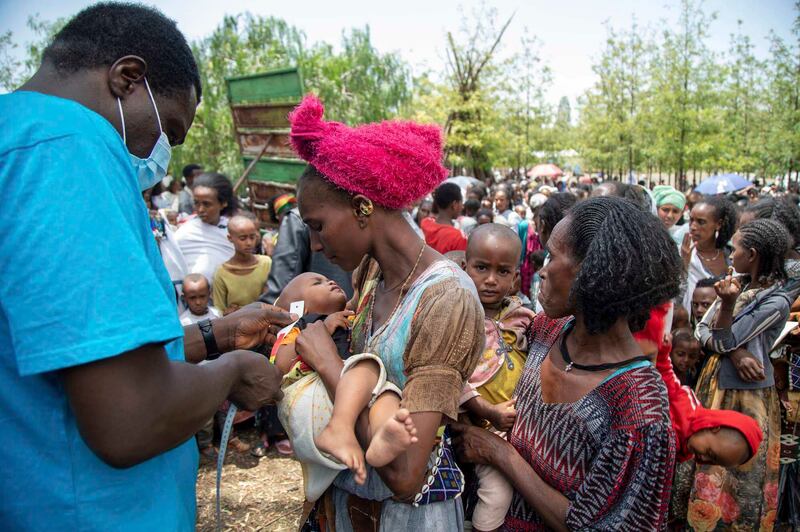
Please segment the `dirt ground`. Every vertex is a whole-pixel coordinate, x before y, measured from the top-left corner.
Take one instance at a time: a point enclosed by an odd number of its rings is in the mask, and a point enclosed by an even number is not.
[[[301,468],[296,460],[279,455],[273,445],[266,457],[258,458],[247,453],[238,453],[232,449],[226,455],[222,476],[221,495],[224,529],[234,531],[261,531],[280,532],[297,530],[303,500]],[[216,463],[202,460],[197,483],[197,510],[198,514],[197,531],[202,532],[216,531],[215,501],[216,479]],[[257,431],[252,427],[239,430],[239,438],[253,446],[257,440]]]

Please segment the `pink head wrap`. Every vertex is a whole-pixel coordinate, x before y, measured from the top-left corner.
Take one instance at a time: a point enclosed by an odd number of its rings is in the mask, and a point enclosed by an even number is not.
[[[324,110],[319,98],[308,94],[289,116],[291,127],[290,141],[300,157],[312,165],[332,183],[352,194],[361,194],[383,207],[395,210],[402,209],[430,192],[447,177],[448,171],[442,164],[442,137],[440,127],[395,120],[349,127],[342,123],[321,120]]]

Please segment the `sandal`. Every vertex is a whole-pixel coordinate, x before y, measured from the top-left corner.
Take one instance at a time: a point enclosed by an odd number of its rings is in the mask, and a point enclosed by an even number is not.
[[[285,456],[291,456],[294,454],[292,445],[289,439],[283,439],[275,443],[275,447],[278,453]]]

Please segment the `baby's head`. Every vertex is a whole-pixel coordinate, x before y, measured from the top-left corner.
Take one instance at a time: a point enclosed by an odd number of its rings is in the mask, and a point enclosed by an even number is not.
[[[690,330],[685,328],[677,329],[672,332],[672,345],[670,355],[673,367],[681,374],[685,374],[693,369],[700,357],[701,350],[699,341],[694,338]]]
[[[291,304],[298,301],[304,301],[304,312],[327,315],[344,310],[347,303],[347,297],[343,290],[333,281],[318,273],[309,272],[298,275],[287,284],[275,304],[288,312]]]
[[[470,235],[465,255],[466,261],[466,271],[475,284],[481,303],[485,306],[493,306],[501,303],[504,298],[513,292],[514,283],[517,277],[521,250],[521,242],[517,234],[511,229],[505,226],[493,223],[480,225],[474,229]]]
[[[756,453],[763,438],[763,434],[757,422],[752,418],[741,413],[728,410],[712,410],[698,407],[690,423],[690,436],[687,443],[688,450],[695,455],[695,461],[702,464],[713,464],[725,467],[735,467],[745,463]]]
[[[183,280],[183,296],[192,314],[202,316],[208,312],[208,306],[210,295],[210,287],[208,281],[204,275],[198,273],[194,273],[186,276]]]

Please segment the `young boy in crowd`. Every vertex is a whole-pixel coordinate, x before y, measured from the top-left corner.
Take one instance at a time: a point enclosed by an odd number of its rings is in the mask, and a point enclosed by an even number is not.
[[[228,240],[233,244],[235,251],[233,257],[224,263],[216,270],[213,280],[213,298],[214,306],[221,310],[224,315],[232,312],[257,300],[264,290],[271,267],[272,261],[270,256],[253,254],[261,237],[254,220],[243,216],[234,216],[228,222]]]
[[[694,338],[692,331],[686,328],[681,328],[672,331],[671,349],[670,356],[673,369],[681,384],[691,386],[691,381],[694,374],[695,367],[701,355],[701,351],[699,341]]]
[[[180,316],[180,321],[183,326],[193,324],[205,319],[213,319],[221,316],[220,312],[216,309],[209,306],[210,293],[210,289],[208,281],[202,274],[194,273],[186,276],[183,281],[183,296],[188,307]]]
[[[357,483],[362,484],[366,481],[365,461],[376,468],[387,464],[416,441],[416,430],[408,410],[400,408],[401,390],[388,381],[382,361],[375,354],[350,354],[349,331],[352,311],[346,310],[346,295],[336,283],[319,274],[310,272],[297,275],[284,289],[276,302],[277,306],[291,312],[292,303],[303,302],[303,317],[288,330],[281,331],[273,348],[271,360],[284,375],[283,383],[284,397],[279,406],[279,417],[291,440],[297,457],[303,465],[306,496],[309,501],[315,501],[332,482],[338,472],[346,467],[352,470]],[[335,393],[336,402],[332,403],[318,375],[297,353],[295,343],[303,327],[321,318],[345,362]],[[356,420],[365,408],[369,408],[370,443],[365,455],[355,435]],[[339,463],[332,461],[327,455],[334,457]]]
[[[696,285],[692,294],[691,305],[691,328],[694,329],[714,302],[717,297],[714,287],[715,283],[721,279],[716,277],[712,277],[699,280]]]
[[[466,252],[466,271],[476,286],[485,314],[486,337],[484,354],[466,385],[461,400],[462,406],[488,429],[502,436],[513,426],[516,417],[515,402],[512,396],[525,364],[528,349],[526,333],[532,322],[535,313],[524,307],[518,297],[509,297],[516,292],[521,241],[514,230],[498,224],[485,224],[476,227],[470,236]],[[492,531],[502,525],[514,491],[501,473],[489,466],[478,465],[475,469],[478,480],[478,501],[472,517],[473,530]]]

